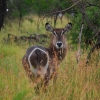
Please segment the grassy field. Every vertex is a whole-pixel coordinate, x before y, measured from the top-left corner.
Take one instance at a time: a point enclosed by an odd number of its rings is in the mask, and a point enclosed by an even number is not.
[[[52,80],[50,81],[47,92],[45,93],[44,94],[41,90],[40,94],[35,94],[35,93],[33,85],[27,76],[22,65],[22,58],[26,51],[26,50],[30,45],[26,43],[23,45],[18,45],[12,41],[11,43],[4,42],[3,38],[7,38],[7,34],[13,34],[18,36],[25,35],[29,35],[24,32],[28,31],[29,33],[33,33],[37,32],[36,25],[36,23],[35,22],[31,23],[27,20],[24,20],[22,24],[22,31],[24,31],[22,34],[18,29],[18,22],[16,21],[10,22],[10,21],[6,23],[8,23],[5,27],[0,33],[0,100],[100,100],[100,63],[99,61],[97,66],[97,62],[100,58],[100,52],[98,58],[97,56],[97,51],[92,55],[93,59],[91,60],[89,65],[85,66],[86,56],[87,56],[87,52],[82,53],[81,60],[79,64],[76,63],[76,60],[75,55],[77,51],[74,49],[69,49],[67,53],[66,58],[61,64],[59,68],[57,81],[56,84],[53,84]],[[57,27],[64,27],[68,22],[68,21],[65,17],[63,20],[63,24],[61,24],[58,20]],[[40,29],[41,29],[40,33],[46,33],[43,23],[45,23],[47,19],[45,20],[44,20],[42,24],[40,25]],[[37,20],[36,18],[35,16],[35,20]]]

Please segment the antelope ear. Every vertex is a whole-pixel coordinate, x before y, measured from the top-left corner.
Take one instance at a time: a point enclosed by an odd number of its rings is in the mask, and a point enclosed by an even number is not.
[[[69,23],[65,26],[64,31],[65,32],[69,32],[72,28],[72,23]]]
[[[52,32],[53,32],[53,30],[52,26],[48,23],[46,23],[45,26],[46,30]]]

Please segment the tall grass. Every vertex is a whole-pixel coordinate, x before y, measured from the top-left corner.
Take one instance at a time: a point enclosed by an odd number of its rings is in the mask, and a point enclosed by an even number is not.
[[[68,50],[67,55],[65,59],[61,64],[59,68],[57,81],[56,82],[54,85],[52,80],[51,79],[46,92],[45,94],[42,90],[40,93],[41,94],[35,94],[34,88],[33,85],[27,76],[25,72],[21,62],[22,58],[26,51],[26,49],[30,46],[27,44],[23,46],[19,45],[19,46],[14,43],[13,44],[9,44],[2,41],[5,36],[6,38],[8,33],[9,33],[17,35],[28,35],[25,33],[20,33],[19,29],[18,31],[18,26],[15,22],[11,23],[11,26],[7,25],[0,33],[1,37],[0,38],[0,100],[100,100],[100,63],[99,61],[100,57],[100,53],[98,57],[97,55],[98,51],[94,52],[94,53],[92,56],[92,58],[89,64],[86,67],[85,63],[87,52],[84,52],[84,54],[82,54],[80,63],[78,65],[76,62],[75,56],[76,50]],[[35,25],[33,22],[32,25],[27,21],[29,20],[25,20],[22,25],[23,31],[33,32],[36,31]],[[61,24],[58,20],[58,27],[65,26],[68,21],[65,17],[63,20],[63,24],[61,26]],[[46,32],[43,25],[40,26],[41,32]],[[46,22],[45,19],[44,22]]]

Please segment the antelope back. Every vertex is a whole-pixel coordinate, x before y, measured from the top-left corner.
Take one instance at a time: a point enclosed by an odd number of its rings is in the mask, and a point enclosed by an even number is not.
[[[51,44],[57,49],[67,48],[66,47],[66,39],[64,35],[65,32],[70,32],[68,31],[72,28],[72,24],[70,23],[69,23],[64,27],[66,28],[52,28],[52,26],[48,23],[46,23],[45,26],[46,30],[50,32],[52,32],[52,37]]]
[[[29,48],[26,53],[24,57],[25,59],[26,57],[26,62],[28,62],[30,68],[34,75],[37,76],[37,75],[44,76],[46,73],[49,63],[49,56],[46,49],[44,47],[40,46],[33,46]]]

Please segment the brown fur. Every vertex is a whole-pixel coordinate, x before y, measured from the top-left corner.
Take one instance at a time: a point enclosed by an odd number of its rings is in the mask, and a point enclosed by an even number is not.
[[[71,25],[67,26],[67,30],[65,26],[65,29],[64,28],[58,29],[51,29],[53,28],[49,26],[51,25],[48,26],[45,28],[53,33],[51,39],[50,46],[47,48],[39,46],[34,46],[29,48],[26,53],[24,57],[23,58],[22,62],[25,69],[28,75],[32,81],[37,83],[41,81],[36,81],[40,78],[41,80],[41,74],[42,68],[45,68],[45,64],[46,66],[48,59],[46,58],[48,58],[46,54],[46,53],[43,52],[43,51],[47,52],[48,56],[49,54],[49,61],[48,66],[46,72],[46,73],[42,78],[44,85],[45,86],[47,86],[49,80],[50,80],[53,76],[55,80],[57,76],[57,72],[58,66],[62,61],[65,58],[67,50],[67,46],[66,39],[64,35],[63,33],[62,35],[62,31],[66,30],[64,31],[66,31],[69,30],[71,26],[69,26]],[[37,68],[38,69],[37,73],[37,77],[34,77],[34,75],[31,70],[29,65],[28,58],[30,54],[35,48],[39,48],[43,50],[44,51],[39,50],[34,51],[31,56],[30,58],[30,62],[31,62],[33,68]],[[62,48],[57,48],[56,46],[58,41],[62,42],[63,46]],[[56,32],[55,34],[52,32]]]

